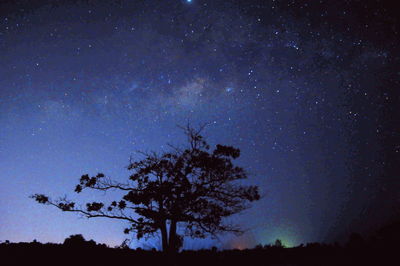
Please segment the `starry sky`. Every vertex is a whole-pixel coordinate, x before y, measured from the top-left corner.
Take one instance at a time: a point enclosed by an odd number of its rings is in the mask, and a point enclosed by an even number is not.
[[[73,190],[81,175],[101,172],[121,182],[130,175],[126,167],[135,151],[167,151],[169,143],[180,145],[187,139],[176,125],[209,123],[203,133],[212,146],[218,143],[240,147],[242,156],[237,162],[251,173],[247,183],[259,185],[263,197],[252,208],[234,218],[247,232],[241,237],[223,236],[218,240],[185,241],[185,248],[200,248],[212,246],[241,248],[270,243],[279,237],[285,245],[292,246],[302,243],[343,241],[351,231],[366,233],[387,222],[400,217],[399,173],[400,137],[400,83],[399,23],[394,5],[386,1],[277,1],[207,0],[99,1],[36,1],[0,1],[0,240],[21,241],[62,242],[68,235],[81,233],[87,238],[114,246],[120,244],[127,236],[121,233],[125,225],[106,220],[90,220],[38,204],[28,197],[33,193],[43,193],[54,197],[66,195],[79,202],[113,199],[113,193],[84,193],[76,195]],[[157,238],[146,241],[131,240],[131,247],[160,247]]]

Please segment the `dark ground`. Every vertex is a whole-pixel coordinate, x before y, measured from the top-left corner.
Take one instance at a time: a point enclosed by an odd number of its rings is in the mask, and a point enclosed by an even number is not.
[[[103,244],[98,244],[92,240],[86,241],[82,235],[73,235],[64,240],[64,244],[55,244],[51,243],[43,244],[35,241],[30,243],[11,243],[7,241],[0,244],[0,265],[125,265],[187,265],[192,266],[233,265],[322,265],[397,265],[400,248],[400,221],[386,226],[365,238],[358,234],[354,233],[349,236],[349,239],[345,245],[312,243],[292,248],[267,245],[265,246],[259,245],[252,249],[240,250],[218,250],[214,248],[209,250],[183,251],[170,257],[159,251],[138,249],[133,250],[126,247],[110,248]]]
[[[2,260],[1,265],[108,265],[162,265],[188,265],[192,266],[203,265],[209,266],[214,265],[385,265],[396,259],[399,251],[399,244],[391,247],[385,246],[371,245],[364,242],[356,243],[342,247],[335,245],[322,245],[317,243],[291,248],[283,248],[270,246],[244,250],[227,250],[223,251],[213,250],[183,251],[176,255],[174,259],[165,255],[161,252],[155,251],[108,248],[104,245],[86,245],[44,244],[32,242],[34,243],[0,243],[0,252]]]

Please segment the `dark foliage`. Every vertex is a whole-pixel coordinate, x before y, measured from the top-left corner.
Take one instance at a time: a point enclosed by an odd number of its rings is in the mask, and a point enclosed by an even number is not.
[[[81,234],[75,234],[77,235],[72,235],[65,239],[63,245],[70,248],[85,248],[96,247],[96,242],[92,240],[87,241]]]

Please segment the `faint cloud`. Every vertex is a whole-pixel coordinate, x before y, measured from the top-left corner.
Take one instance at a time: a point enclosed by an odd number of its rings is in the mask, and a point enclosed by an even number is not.
[[[60,115],[66,113],[69,108],[69,106],[62,102],[57,100],[48,100],[39,105],[39,107],[49,115],[53,116],[54,115]]]
[[[207,83],[206,79],[202,78],[196,78],[196,79],[190,82],[189,82],[183,86],[178,88],[175,92],[173,100],[178,104],[185,106],[191,106],[195,105],[201,101],[204,96],[207,85]]]
[[[136,82],[132,82],[128,88],[126,90],[127,93],[129,93],[133,92],[139,88],[139,84]]]

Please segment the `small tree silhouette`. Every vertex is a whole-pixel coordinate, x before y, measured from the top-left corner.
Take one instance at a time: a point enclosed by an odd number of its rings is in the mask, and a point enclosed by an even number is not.
[[[76,235],[71,235],[67,238],[65,239],[63,244],[66,245],[73,245],[77,243],[82,243],[86,242],[85,238],[80,234],[74,234]]]
[[[64,198],[54,201],[42,194],[36,194],[32,196],[39,203],[55,206],[63,211],[80,213],[88,218],[102,217],[119,220],[128,221],[131,225],[123,231],[127,233],[134,232],[139,240],[144,236],[152,236],[157,232],[161,232],[162,247],[163,251],[176,252],[183,244],[183,237],[202,238],[216,235],[223,232],[243,233],[240,227],[225,222],[224,218],[240,212],[249,207],[247,203],[260,199],[257,186],[244,186],[235,181],[246,179],[247,175],[243,168],[234,165],[232,161],[240,156],[240,150],[230,146],[218,145],[211,151],[209,145],[200,134],[204,126],[197,130],[188,125],[182,129],[188,138],[188,144],[186,148],[171,147],[171,151],[159,154],[155,153],[141,153],[145,157],[138,161],[131,161],[127,169],[133,172],[126,183],[115,182],[101,173],[95,176],[83,175],[75,189],[78,194],[85,189],[90,189],[102,191],[119,190],[126,193],[121,200],[112,202],[107,206],[100,202],[87,203],[86,208],[76,207],[75,203]],[[182,227],[183,236],[177,234],[178,225]]]
[[[96,246],[96,242],[92,240],[87,241],[81,234],[74,234],[76,235],[71,235],[67,238],[64,240],[63,245],[71,247],[79,248],[84,247],[92,247]]]
[[[124,239],[124,241],[119,245],[114,248],[123,249],[129,249],[129,239]]]
[[[279,248],[283,248],[284,246],[281,240],[280,239],[276,239],[274,246]]]

